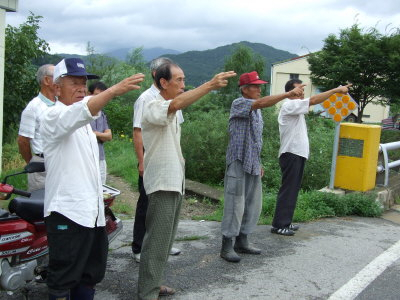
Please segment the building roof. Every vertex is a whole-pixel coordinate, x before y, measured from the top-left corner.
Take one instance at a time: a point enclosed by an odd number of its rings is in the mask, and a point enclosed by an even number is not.
[[[279,61],[271,64],[274,65],[275,65],[289,62],[300,59],[307,57],[311,54],[312,53],[308,54],[292,58],[281,61]]]

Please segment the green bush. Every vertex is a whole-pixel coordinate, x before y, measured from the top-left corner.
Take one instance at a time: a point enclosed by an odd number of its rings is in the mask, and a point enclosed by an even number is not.
[[[366,217],[377,217],[382,214],[383,209],[379,203],[375,201],[376,197],[375,193],[361,193],[355,192],[340,196],[335,194],[316,191],[302,191],[299,195],[293,218],[293,222],[305,222],[326,217],[340,217],[352,215],[356,215]],[[259,223],[264,225],[271,224],[275,211],[277,193],[272,193],[264,190],[262,211],[260,216]],[[223,200],[214,213],[215,214],[197,217],[200,219],[204,219],[216,221],[221,221],[223,214]]]
[[[293,218],[293,222],[303,222],[325,217],[339,217],[351,215],[357,215],[367,217],[376,217],[382,214],[383,211],[379,203],[375,201],[376,195],[373,193],[351,193],[341,196],[331,193],[327,193],[316,191],[302,191],[299,195],[295,212]],[[263,224],[270,224],[275,211],[276,199],[276,195],[267,193],[263,200],[262,218],[259,220],[267,220],[267,222],[263,222]]]
[[[229,138],[227,128],[230,114],[218,106],[220,96],[216,94],[210,94],[184,111],[185,122],[182,126],[182,138],[181,142],[184,156],[186,160],[186,170],[188,178],[206,183],[222,184],[224,175],[226,150]],[[307,190],[319,189],[329,184],[330,173],[335,124],[331,120],[322,118],[314,115],[306,116],[310,146],[310,158],[306,164],[302,187]],[[280,144],[279,135],[279,128],[277,120],[278,112],[275,107],[262,109],[264,123],[263,140],[263,147],[261,153],[261,160],[265,173],[263,180],[264,187],[268,190],[277,191],[281,183],[281,174],[278,157]]]
[[[380,143],[384,144],[385,143],[395,142],[400,141],[400,130],[384,130],[382,131],[381,132],[381,136]],[[389,152],[389,159],[393,161],[398,160],[400,159],[400,150],[394,150]]]
[[[186,176],[191,179],[206,183],[217,184],[221,184],[224,176],[226,147],[228,142],[227,127],[228,114],[219,110],[215,110],[208,113],[188,114],[184,115],[185,121],[182,126],[182,133],[181,142],[183,155],[186,163]]]
[[[133,104],[126,104],[122,101],[117,99],[108,103],[104,110],[105,114],[106,114],[109,126],[112,131],[113,135],[116,136],[124,135],[132,137],[133,123]]]

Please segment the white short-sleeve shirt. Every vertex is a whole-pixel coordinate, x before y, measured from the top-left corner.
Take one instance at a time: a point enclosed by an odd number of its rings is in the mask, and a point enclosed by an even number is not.
[[[289,152],[303,157],[307,159],[309,158],[309,143],[306,124],[304,115],[309,112],[309,98],[305,99],[286,99],[284,100],[279,113],[278,118],[280,137],[280,143],[279,158],[284,153]]]
[[[142,120],[144,103],[154,99],[161,93],[153,83],[150,88],[143,92],[137,100],[135,101],[134,106],[133,127],[136,128],[142,128]],[[179,124],[182,124],[184,121],[183,115],[181,110],[179,110],[176,112]]]
[[[43,154],[42,138],[39,131],[40,123],[42,115],[49,107],[54,105],[54,102],[46,98],[43,94],[39,93],[39,95],[31,100],[21,114],[21,118],[19,130],[19,135],[25,137],[30,138],[30,143],[32,152],[36,154]]]

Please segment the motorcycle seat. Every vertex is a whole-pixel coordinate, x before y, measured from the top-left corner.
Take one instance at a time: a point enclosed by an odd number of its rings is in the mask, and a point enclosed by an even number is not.
[[[31,223],[45,219],[44,218],[44,190],[39,190],[32,192],[31,197],[27,198],[23,197],[16,197],[10,201],[8,208],[10,212],[15,214],[25,220]]]

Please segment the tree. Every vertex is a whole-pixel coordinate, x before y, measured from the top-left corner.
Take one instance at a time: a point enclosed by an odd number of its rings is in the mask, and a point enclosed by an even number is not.
[[[362,122],[362,117],[365,107],[370,103],[375,103],[383,105],[389,104],[399,87],[398,83],[400,74],[399,65],[399,56],[400,42],[398,33],[390,35],[382,35],[374,28],[364,31],[356,24],[350,28],[341,30],[339,38],[332,34],[327,37],[324,41],[324,46],[322,50],[309,56],[308,61],[310,65],[311,77],[313,83],[322,87],[327,90],[348,83],[353,83],[350,93],[358,104],[358,117],[357,122]]]
[[[111,73],[116,66],[120,62],[116,59],[111,57],[96,53],[94,46],[92,46],[90,42],[88,42],[86,48],[87,55],[85,59],[86,61],[86,67],[89,73],[97,74],[104,82],[104,77]]]
[[[5,32],[5,63],[4,86],[4,111],[8,113],[3,115],[4,121],[4,128],[8,128],[13,127],[19,124],[20,116],[22,111],[30,100],[37,95],[39,88],[35,78],[37,67],[33,64],[33,60],[41,57],[47,53],[50,49],[46,41],[38,37],[39,23],[42,16],[36,16],[31,13],[26,22],[21,24],[19,27],[7,26]],[[9,136],[6,130],[4,133],[6,139]]]
[[[133,110],[133,104],[140,94],[151,85],[152,81],[150,73],[144,62],[142,54],[142,48],[135,48],[128,54],[125,61],[118,61],[117,59],[96,53],[94,47],[88,42],[86,50],[87,50],[87,54],[86,59],[88,72],[98,75],[103,82],[108,86],[112,86],[127,77],[140,72],[146,74],[145,80],[140,84],[142,88],[139,90],[132,91],[116,98],[112,101],[108,103],[104,110],[107,115],[108,121],[114,135],[121,135],[121,134],[130,136],[133,126],[132,122]]]
[[[259,54],[255,53],[252,49],[248,47],[243,45],[239,45],[234,51],[231,56],[227,57],[225,61],[224,67],[224,71],[228,71],[233,70],[240,76],[240,74],[255,71],[257,71],[260,77],[260,78],[264,78],[265,63],[265,59]],[[228,84],[225,88],[220,90],[225,108],[229,108],[231,103],[232,102],[227,100],[233,100],[239,94],[238,87],[238,78],[235,80],[229,80]]]

